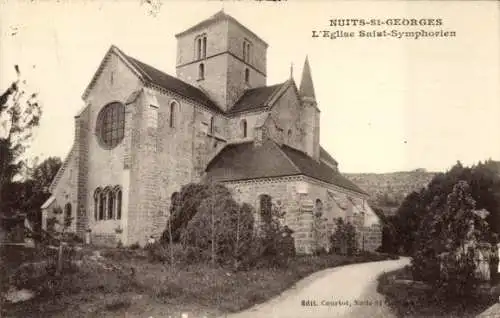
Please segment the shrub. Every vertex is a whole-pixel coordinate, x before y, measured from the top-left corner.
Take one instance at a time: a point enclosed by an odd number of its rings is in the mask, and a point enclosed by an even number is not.
[[[140,248],[140,244],[137,242],[132,244],[128,247],[130,248],[128,249],[135,250]]]
[[[356,234],[354,226],[350,222],[345,223],[343,219],[339,218],[336,221],[336,229],[334,233],[330,237],[332,248],[332,252],[343,255],[351,255],[355,254],[357,249],[356,244]]]

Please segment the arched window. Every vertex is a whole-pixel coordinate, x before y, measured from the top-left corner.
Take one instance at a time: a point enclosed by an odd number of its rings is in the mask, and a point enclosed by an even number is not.
[[[176,115],[176,109],[177,105],[178,105],[176,101],[172,101],[170,104],[170,123],[169,123],[171,128],[175,127]]]
[[[197,58],[200,59],[201,59],[202,45],[202,40],[203,39],[199,38],[197,40]]]
[[[114,196],[114,192],[110,191],[108,191],[107,196],[107,219],[112,219],[115,217],[113,216],[114,210],[115,199]]]
[[[270,223],[272,219],[272,197],[266,194],[263,194],[259,196],[260,213],[263,223]]]
[[[243,119],[240,124],[241,126],[242,137],[245,138],[247,137],[247,121],[244,119]]]
[[[105,105],[102,110],[99,112],[96,125],[96,134],[99,141],[102,146],[109,149],[113,148],[121,142],[124,136],[125,107],[122,103],[118,102],[115,102]]]
[[[203,39],[202,57],[205,58],[206,58],[207,50],[207,39],[205,35],[203,38]]]
[[[94,193],[94,217],[96,221],[99,220],[99,211],[100,197],[101,189],[99,188],[97,188]]]
[[[65,206],[64,210],[64,214],[65,218],[70,218],[72,215],[72,208],[70,203],[67,203]]]
[[[288,133],[288,140],[290,141],[292,138],[292,131],[293,130],[289,129],[287,135]]]
[[[122,200],[122,193],[121,189],[117,189],[115,194],[116,200],[116,219],[120,220],[121,218]]]
[[[249,83],[249,79],[250,73],[248,68],[246,69],[245,70],[245,83],[249,84],[247,83]]]
[[[201,63],[199,65],[199,78],[200,80],[204,79],[205,71],[204,65],[205,64]]]
[[[104,220],[105,218],[105,205],[106,195],[104,191],[101,191],[99,195],[99,220]]]

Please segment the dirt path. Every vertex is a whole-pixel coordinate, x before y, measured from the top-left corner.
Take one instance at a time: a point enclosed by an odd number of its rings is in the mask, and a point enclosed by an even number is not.
[[[320,318],[343,317],[395,317],[384,303],[384,297],[376,292],[377,278],[382,273],[394,270],[410,263],[409,259],[403,258],[398,260],[385,261],[351,265],[325,270],[314,274],[301,281],[294,287],[268,302],[253,307],[243,312],[225,316],[229,318]]]

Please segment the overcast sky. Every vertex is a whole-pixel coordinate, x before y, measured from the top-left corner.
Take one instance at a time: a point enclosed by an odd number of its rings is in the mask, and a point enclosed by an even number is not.
[[[175,76],[176,34],[222,9],[260,36],[269,44],[267,64],[268,85],[281,82],[289,78],[291,62],[294,66],[294,77],[298,85],[305,56],[309,55],[312,74],[321,115],[321,144],[339,161],[341,172],[387,172],[424,168],[434,171],[446,170],[458,160],[469,165],[488,158],[500,160],[500,86],[499,11],[497,2],[429,2],[425,1],[407,2],[362,2],[290,1],[282,3],[198,1],[182,2],[164,1],[157,15],[151,14],[141,0],[113,1],[0,1],[0,90],[4,90],[14,78],[13,64],[19,64],[32,89],[40,93],[44,114],[29,154],[42,157],[66,155],[72,145],[74,133],[74,115],[83,106],[81,95],[111,44],[115,44],[124,52]],[[429,27],[350,27],[350,31],[368,30],[444,30],[456,32],[456,37],[445,38],[393,39],[342,38],[334,40],[312,38],[312,30],[340,30],[329,26],[329,20],[335,18],[441,18],[444,25]]]

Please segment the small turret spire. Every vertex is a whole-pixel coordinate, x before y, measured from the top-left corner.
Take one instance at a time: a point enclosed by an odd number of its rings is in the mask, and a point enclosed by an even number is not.
[[[293,79],[293,62],[291,62],[290,69],[290,79]]]
[[[310,98],[315,99],[314,85],[313,84],[310,66],[309,63],[308,56],[306,56],[304,67],[302,72],[302,76],[300,85],[299,92],[302,97],[306,97]]]

